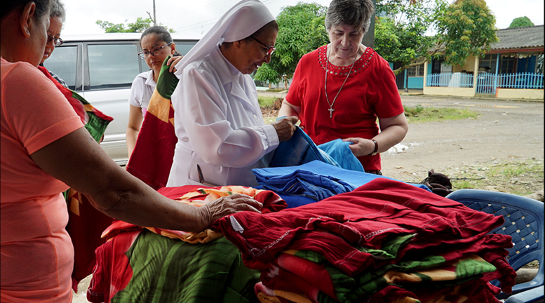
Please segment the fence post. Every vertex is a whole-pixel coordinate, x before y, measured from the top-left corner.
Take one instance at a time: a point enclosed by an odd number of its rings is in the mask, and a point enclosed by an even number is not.
[[[496,98],[497,96],[497,91],[498,87],[497,84],[499,69],[500,54],[498,53],[497,55],[496,66],[494,78],[494,87]]]
[[[474,66],[474,70],[473,77],[474,77],[473,82],[473,94],[475,97],[475,95],[477,91],[478,72],[479,66],[479,56],[475,56]]]

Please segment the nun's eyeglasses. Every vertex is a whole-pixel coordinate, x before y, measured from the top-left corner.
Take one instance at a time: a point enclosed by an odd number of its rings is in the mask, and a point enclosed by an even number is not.
[[[267,49],[266,52],[266,56],[269,56],[273,54],[276,49],[274,46],[268,46],[260,41],[254,37],[252,36],[248,36],[260,44]]]

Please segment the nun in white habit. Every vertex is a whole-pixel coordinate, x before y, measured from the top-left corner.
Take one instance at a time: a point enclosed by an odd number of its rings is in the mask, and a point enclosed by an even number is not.
[[[251,169],[267,167],[269,158],[267,154],[275,149],[281,141],[289,141],[294,131],[297,118],[289,117],[265,126],[257,99],[257,91],[250,74],[264,63],[270,62],[278,31],[278,25],[266,6],[257,0],[243,0],[234,5],[175,67],[175,74],[180,80],[171,98],[174,109],[174,120],[175,132],[178,140],[167,186],[178,186],[203,183],[218,185],[232,185],[255,186],[257,183]]]

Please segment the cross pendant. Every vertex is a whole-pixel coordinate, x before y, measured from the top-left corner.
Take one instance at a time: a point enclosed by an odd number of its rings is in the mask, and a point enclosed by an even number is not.
[[[331,108],[328,109],[328,110],[330,113],[330,118],[332,118],[332,114],[334,110],[335,112],[335,109]]]

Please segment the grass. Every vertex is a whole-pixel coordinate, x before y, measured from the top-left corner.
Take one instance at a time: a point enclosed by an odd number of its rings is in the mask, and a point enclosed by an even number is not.
[[[500,191],[524,196],[536,192],[537,189],[543,189],[544,165],[542,161],[532,159],[521,161],[511,161],[503,163],[498,163],[486,166],[463,168],[465,169],[449,176],[453,185],[454,189],[480,189]]]
[[[404,106],[405,112],[406,117],[409,123],[422,123],[439,121],[446,120],[452,120],[465,119],[469,118],[474,119],[480,115],[478,113],[470,110],[464,109],[443,108],[423,107],[421,105],[417,105],[414,107],[410,107]]]
[[[275,102],[278,98],[276,97],[270,97],[262,96],[258,96],[258,102],[261,108],[272,108]]]
[[[472,118],[473,119],[480,115],[476,112],[465,109],[441,108],[423,107],[419,104],[414,107],[410,107],[404,106],[405,114],[409,123],[421,123],[446,120],[452,120]],[[271,113],[275,116],[274,111],[279,109],[275,107],[275,102],[280,98],[274,97],[258,96],[258,101],[261,108],[268,112],[263,115],[266,120],[270,120]]]

